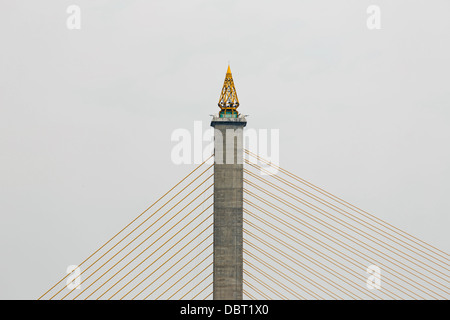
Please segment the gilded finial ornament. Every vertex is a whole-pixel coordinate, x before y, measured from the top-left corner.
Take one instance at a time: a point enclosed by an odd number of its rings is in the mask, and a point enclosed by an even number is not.
[[[239,114],[237,110],[239,103],[236,91],[233,80],[230,66],[228,64],[228,67],[218,105],[221,109],[219,113],[219,117],[224,118],[237,118]]]

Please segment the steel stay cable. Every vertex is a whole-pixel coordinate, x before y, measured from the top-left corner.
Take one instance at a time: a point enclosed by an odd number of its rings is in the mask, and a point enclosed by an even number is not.
[[[195,238],[193,238],[184,246],[167,260],[166,260],[165,264],[166,263],[179,253],[182,250],[188,246]],[[144,296],[144,300],[146,299],[164,284],[163,282],[160,286],[155,289],[149,294],[145,297]],[[149,284],[143,289],[142,289],[138,295],[144,291],[150,286],[158,279],[155,279],[154,281]],[[213,235],[213,233],[212,232],[211,234],[204,238],[199,244],[203,243],[207,239]],[[164,274],[168,271],[180,261],[182,259],[180,259],[168,269],[162,274]],[[144,280],[144,281],[150,277],[152,275],[148,275]],[[152,274],[161,267],[160,265],[153,273],[152,271]],[[190,252],[187,253],[191,253],[191,250]],[[201,252],[197,255],[198,256]]]
[[[300,283],[296,281],[290,277],[280,270],[275,269],[274,267],[269,264],[268,264],[261,259],[249,252],[248,250],[244,249],[243,252],[257,261],[265,267],[276,273],[281,275],[284,279],[298,287],[300,290],[304,290]],[[297,293],[300,297],[299,299],[306,300],[308,300],[306,298]],[[294,296],[297,294],[293,294]],[[292,289],[287,290],[288,291]]]
[[[142,272],[146,270],[151,266],[159,259],[163,256],[174,247],[177,245],[192,232],[201,225],[212,216],[212,214],[207,217],[195,227],[173,245],[161,255],[142,271],[136,276],[131,280],[119,289],[114,295],[121,291],[124,288],[130,283],[136,279]],[[153,272],[143,280],[140,282],[130,290],[130,292],[132,291],[147,279]],[[199,235],[201,234],[213,225],[212,223],[204,229],[199,233]],[[142,291],[132,298],[132,300],[136,298]],[[122,299],[127,295],[125,295],[120,299]],[[170,241],[173,237],[169,239]],[[168,241],[164,244],[165,245]]]
[[[396,261],[397,262],[406,266],[405,264],[390,256],[385,253],[383,253],[377,249],[370,245],[360,240],[358,244],[363,244],[366,246],[371,248],[371,249],[381,253],[381,256],[388,257],[392,260]],[[246,179],[243,181],[255,188],[263,192],[265,192],[260,189],[266,190],[265,191],[270,193],[271,192],[263,188],[254,184]],[[437,286],[432,284],[423,278],[419,276],[416,274],[415,276],[420,279],[434,287],[448,294],[445,290]],[[411,270],[413,270],[434,282],[435,282],[442,286],[447,288],[446,286],[438,282],[434,279],[430,278],[422,273],[414,269]],[[326,212],[326,216],[330,219],[340,224],[345,226],[345,225],[336,220],[333,216]],[[393,264],[405,271],[411,273],[411,271],[409,271],[401,266],[391,261]],[[367,238],[367,236],[355,230],[352,231],[356,233],[366,238]],[[281,199],[282,198],[272,196],[281,202],[286,201],[287,203],[287,200]],[[348,235],[349,237],[353,238],[355,238],[347,233],[347,232],[341,230],[338,232],[341,232]],[[440,295],[439,294],[435,292],[430,289],[430,291],[434,292],[436,295]],[[331,224],[328,224],[327,227],[330,228]],[[312,209],[320,213],[322,213],[318,211],[313,208]],[[333,226],[334,229],[339,230],[337,228]],[[298,208],[298,209],[304,211],[302,212],[307,212],[303,210]],[[308,216],[312,219],[314,219],[309,216],[307,213],[307,217]],[[373,241],[375,239],[368,239]],[[321,220],[320,218],[316,218],[316,219]],[[355,229],[359,230],[358,228]],[[392,250],[387,249],[390,251]],[[353,239],[352,242],[354,242]]]
[[[268,286],[263,282],[261,281],[256,277],[252,275],[246,270],[244,268],[243,273],[245,274],[251,278],[270,291],[282,297],[283,300],[289,300],[286,296],[282,294],[277,290]],[[249,265],[250,265],[250,263],[244,259],[245,262]]]
[[[428,249],[437,255],[443,258],[448,260],[449,254],[414,236],[373,215],[344,200],[309,182],[303,179],[292,173],[287,170],[273,164],[250,151],[246,149],[243,149],[246,153],[263,162],[279,170],[286,175],[303,184],[304,184],[320,193],[354,211],[360,214],[369,218],[369,219],[382,225],[388,229],[392,228],[392,231],[402,236],[410,241],[415,243],[425,248],[428,246],[446,255],[448,257],[445,257],[440,254]],[[417,243],[415,240],[416,240],[424,244]],[[408,237],[404,235],[405,233]],[[414,239],[410,239],[410,237]],[[426,246],[422,245],[425,244]]]
[[[314,261],[313,263],[318,266],[324,269],[320,263],[316,259],[312,258],[307,255],[302,253],[298,250],[272,234],[271,235],[272,237],[277,239],[279,243],[283,243],[284,246],[290,249],[303,257],[305,255],[308,257],[307,260],[310,261],[310,259]],[[271,224],[257,217],[257,216],[246,209],[244,209],[244,211],[254,218],[268,225],[273,229],[279,232],[280,232],[281,229],[277,228]],[[252,225],[255,229],[259,229],[259,231],[267,235],[267,234],[271,234],[269,233],[252,224]],[[340,273],[336,272],[338,274],[342,277],[348,279],[350,279],[343,276]],[[330,272],[328,267],[327,266],[325,271]],[[297,243],[299,242],[294,238],[293,240]],[[340,285],[336,283],[333,281],[329,281],[334,283],[339,286]],[[355,294],[357,297],[361,299],[361,297],[360,297]],[[362,292],[363,294],[367,294],[368,293]],[[347,284],[349,284],[348,282],[344,280]],[[361,291],[359,288],[357,290]],[[353,285],[350,286],[354,287]]]
[[[72,280],[74,280],[79,277],[92,266],[101,259],[142,225],[146,222],[177,196],[187,188],[208,170],[212,167],[211,166],[205,170],[198,176],[187,185],[174,196],[161,206],[161,207],[148,217],[136,227],[117,243],[95,261],[85,269],[76,277]],[[92,273],[85,279],[80,282],[82,282],[88,279],[106,264],[126,248],[157,222],[158,220],[154,222],[138,235],[129,242],[106,262],[104,263]],[[187,195],[173,206],[158,219],[160,219],[170,212],[174,208],[208,180],[213,174],[204,180],[194,189]],[[50,298],[50,300],[60,293],[64,288],[64,287]],[[68,292],[61,300],[68,296],[72,291]],[[85,291],[84,289],[81,293]]]
[[[114,239],[127,228],[143,215],[156,204],[168,194],[185,180],[198,169],[210,159],[213,155],[211,156],[195,168],[187,175],[168,191],[163,195],[159,198],[140,214],[124,227],[111,238],[95,251],[79,264],[78,263],[78,267],[80,267],[88,260],[103,248]],[[38,298],[37,300],[39,300],[52,290],[59,284],[67,278],[71,274],[67,274],[53,286]],[[81,275],[87,268],[80,273]],[[120,243],[119,241],[114,247]],[[208,169],[212,167],[211,165]]]
[[[396,259],[382,252],[370,245],[360,240],[352,240],[357,238],[351,235],[346,232],[335,227],[330,224],[326,224],[321,218],[311,216],[309,213],[299,208],[286,200],[280,198],[269,191],[252,183],[245,179],[244,179],[248,184],[278,200],[278,201],[288,205],[292,208],[292,205],[299,212],[307,216],[316,222],[321,221],[319,223],[325,226],[329,229],[335,232],[357,244],[362,246],[362,244],[372,249],[372,251],[376,251],[381,254],[376,254],[385,258],[388,257],[390,258],[389,262],[395,265],[405,271],[411,273],[411,271],[409,271],[400,265],[392,261],[395,261],[408,267],[410,267],[405,264],[400,262]],[[430,285],[446,293],[447,293],[444,289],[432,284],[428,281],[416,274],[413,274],[418,278],[424,281]],[[412,268],[417,274],[423,275],[422,273]],[[441,297],[438,293],[430,289],[428,289],[432,292]],[[402,276],[409,279],[406,275],[402,274]],[[445,287],[445,285],[438,283],[440,285]],[[352,231],[359,234],[361,234],[356,231]],[[343,232],[346,236],[342,235]],[[335,221],[332,217],[331,219]],[[432,280],[436,282],[433,278]],[[425,276],[426,277],[430,279],[429,277]]]
[[[250,294],[244,289],[243,288],[243,293],[247,296],[251,298],[249,299],[256,300],[256,298]]]
[[[211,283],[210,283],[202,290],[193,297],[192,300],[195,300],[198,296],[199,295],[205,290],[210,287],[213,283],[212,281]],[[212,275],[214,273],[211,273],[208,277]]]
[[[174,215],[155,231],[149,236],[139,244],[136,246],[116,263],[105,272],[101,275],[84,289],[76,296],[72,299],[76,299],[78,297],[101,278],[108,272],[124,259],[131,253],[141,245],[154,234],[162,228],[167,224],[181,212],[193,202],[197,199],[214,184],[211,184],[195,198],[186,205]],[[159,220],[157,220],[145,229],[137,236],[104,263],[99,267],[84,280],[85,281],[88,279],[126,248],[139,237],[155,224]],[[209,176],[186,196],[176,204],[173,206],[165,213],[162,215],[164,216],[180,203],[182,201],[192,194],[192,193],[207,181],[211,176]],[[70,292],[64,296],[61,300],[65,298]],[[175,225],[168,229],[171,230]],[[178,223],[184,219],[183,217]],[[89,297],[93,294],[91,293],[88,297]],[[98,289],[94,291],[95,293]]]
[[[280,270],[275,268],[247,250],[245,249],[242,251],[254,259],[265,267],[276,273],[281,275],[284,279],[298,287],[300,290],[304,290],[304,289],[300,283],[284,273],[284,272]],[[292,294],[295,296],[297,294],[301,297],[298,299],[308,300],[297,292],[296,294]],[[290,288],[288,291],[291,290]]]
[[[275,262],[296,274],[301,278],[318,289],[333,297],[335,300],[337,296],[339,299],[343,299],[339,295],[332,293],[328,289],[317,283],[313,280],[302,273],[298,273],[298,271],[294,269],[290,266],[286,264],[282,264],[275,258],[269,253],[264,250],[264,253],[268,256]],[[281,255],[285,257],[297,265],[304,266],[301,262],[294,258],[290,255],[284,252],[263,240],[259,237],[247,229],[244,228],[244,231],[248,233],[251,236],[255,238]],[[315,293],[310,292],[311,296],[319,297],[319,299],[324,299]],[[250,225],[250,222],[244,218],[244,222]],[[261,252],[262,249],[258,248],[254,248]],[[309,271],[312,268],[307,267]],[[315,273],[310,271],[311,273],[315,275]],[[244,238],[244,242],[249,243],[245,240]]]
[[[400,241],[403,241],[396,237],[377,227],[357,217],[338,207],[333,205],[326,201],[312,194],[310,194],[306,191],[281,178],[276,176],[271,176],[275,179],[283,183],[288,185],[292,188],[301,193],[312,198],[331,209],[339,212],[346,217],[367,228],[395,243],[412,252],[412,250],[392,239],[387,238],[386,236],[375,230],[365,225],[361,221],[366,223],[370,226],[383,232]],[[410,255],[404,252],[398,248],[389,244],[385,242],[380,239],[374,238],[386,245],[391,247],[405,255],[436,271],[445,275],[448,277],[448,275],[443,272],[438,270],[417,258]],[[245,172],[260,181],[272,186],[276,185],[264,178],[262,178],[248,170],[244,169],[244,173]],[[419,253],[413,252],[417,255],[430,261],[436,265],[450,272],[450,270],[436,262],[432,261],[427,257]],[[302,200],[303,205],[303,201],[312,206],[319,208],[306,200]],[[290,193],[282,187],[278,186],[277,187],[288,193]],[[248,162],[247,163],[255,168],[259,167]],[[444,279],[430,271],[429,272],[431,273],[444,280]],[[412,247],[422,252],[423,251],[415,247]],[[259,170],[268,171],[262,168]],[[361,231],[362,230],[356,227],[354,227]],[[443,263],[445,263],[438,259],[437,260]],[[354,217],[360,221],[355,220]],[[413,263],[417,265],[417,263],[411,262]],[[411,260],[404,258],[409,261]],[[323,211],[322,209],[319,210]]]
[[[253,264],[247,260],[248,259],[243,258],[243,262],[247,265],[254,269],[262,275],[285,290],[287,291],[298,299],[300,300],[301,299],[305,300],[305,298],[300,295],[299,296],[291,289],[270,275],[266,273],[258,267]],[[283,296],[285,300],[289,300],[289,298],[288,298],[279,292],[275,288],[271,288],[275,291],[281,296]],[[244,272],[248,271],[244,269]],[[257,280],[256,280],[256,281],[260,282]],[[263,286],[267,287],[264,285],[263,285]]]
[[[399,276],[389,271],[390,268],[385,265],[377,260],[367,255],[362,253],[358,250],[342,242],[337,242],[339,246],[346,245],[351,252],[353,250],[358,252],[366,257],[365,259],[369,258],[387,269],[387,272],[395,276]],[[287,205],[292,209],[300,213],[308,215],[309,213],[298,207],[288,202],[288,204],[285,203],[286,201],[279,198],[267,191],[266,194],[283,203]],[[352,241],[353,242],[358,245],[359,243],[344,235],[342,235],[339,229],[333,230],[325,223],[320,219],[314,217],[310,218],[329,229]],[[405,282],[417,289],[425,293],[426,294],[430,295],[429,293],[417,287],[410,282],[406,281]],[[403,274],[401,276],[411,281],[411,279]],[[265,200],[259,200],[263,202]],[[430,289],[429,290],[437,294]],[[357,255],[360,256],[362,255]]]
[[[301,220],[295,216],[275,205],[254,194],[250,191],[244,188],[245,192],[250,194],[257,199],[281,213],[287,216],[311,230],[319,234],[329,240],[333,242],[341,247],[350,251],[355,255],[365,260],[369,260],[373,259],[367,256],[366,256],[360,251],[324,232],[310,224]],[[355,262],[357,263],[365,269],[367,267],[362,263],[342,252],[334,248],[332,249],[340,253],[349,259],[344,259],[356,266]],[[393,280],[390,279],[385,276],[386,279],[395,284],[408,291],[413,292]],[[415,297],[411,295],[398,288],[395,288],[398,290],[412,298]],[[391,272],[387,268],[387,272],[394,276],[397,276]],[[327,248],[330,250],[331,246]],[[421,297],[422,299],[426,298]]]
[[[212,271],[211,273],[204,278],[198,283],[197,282],[197,286],[195,286],[182,297],[179,299],[181,300],[187,295],[190,293],[204,281],[209,277],[214,274],[213,273]],[[207,286],[208,288],[212,283]],[[205,290],[206,288],[201,291],[201,292]],[[193,298],[192,299],[192,300],[196,298],[195,297]]]
[[[204,298],[201,300],[206,300],[206,298],[207,298],[213,294],[213,292],[210,293]]]
[[[309,192],[304,189],[299,187],[291,182],[279,176],[270,175],[275,179],[289,186],[299,192],[317,201],[331,209],[339,212],[348,218],[373,231],[385,237],[406,249],[435,264],[442,268],[447,269],[445,270],[450,271],[450,270],[436,262],[431,260],[430,257],[440,262],[445,264],[445,262],[429,254],[429,248],[427,253],[416,246],[412,245],[404,240],[398,238],[392,234],[375,226],[351,213],[346,211],[339,207]],[[393,238],[406,244],[414,249],[426,254],[426,256],[414,251],[410,248],[407,248],[405,245],[401,244],[394,240],[387,237],[384,234],[386,234]],[[263,172],[270,173],[261,167],[246,160],[246,163],[255,168]],[[248,173],[258,178],[256,174],[244,169]],[[374,229],[376,229],[384,233],[382,234]],[[424,263],[421,260],[415,259],[422,263]],[[388,228],[384,224],[383,227]],[[351,218],[354,217],[355,219]],[[354,220],[357,219],[358,221]]]
[[[167,289],[156,298],[155,300],[157,300],[168,291],[170,290],[184,278],[187,274],[182,277],[181,277]],[[180,272],[203,252],[199,252],[195,257],[190,260],[175,272],[175,274],[178,274]],[[205,251],[214,244],[212,242],[203,250]],[[211,256],[212,256],[213,253],[211,252],[202,262]],[[206,237],[206,239],[210,237],[213,233]],[[185,254],[185,256],[183,258],[187,256]],[[197,244],[196,249],[198,246]],[[189,251],[188,254],[190,253]]]
[[[202,290],[193,297],[192,300],[194,300],[204,291],[208,288],[213,285],[213,282],[210,283]],[[212,275],[212,274],[213,273],[209,274]]]
[[[213,242],[211,242],[204,250],[200,252],[194,257],[186,263],[175,272],[175,274],[177,274],[193,261],[202,253],[208,249],[213,245]],[[157,300],[168,291],[174,287],[179,281],[183,279],[183,277],[181,277],[167,289],[156,298],[155,300]],[[213,254],[212,252],[207,256],[202,261],[202,262],[211,256]],[[177,262],[177,263],[189,254],[192,252],[188,252],[183,258],[178,261]],[[206,239],[213,235],[213,233],[210,234],[210,235],[206,237]],[[200,245],[203,241],[199,243]],[[197,248],[199,245],[196,246],[196,247]],[[186,273],[185,277],[187,275]]]
[[[420,244],[404,235],[405,234],[415,239],[436,250],[441,252],[449,257],[449,254],[431,245],[420,239],[419,239],[408,233],[371,214],[346,201],[307,181],[290,172],[287,170],[275,165],[259,156],[248,150],[244,149],[244,151],[248,154],[272,167],[277,169],[286,175],[299,182],[307,186],[324,195],[332,200],[337,202],[354,211],[361,215],[368,217],[369,219],[382,225],[388,229],[390,228],[397,229],[392,231],[402,236],[410,241],[415,243],[425,248],[427,247]],[[435,254],[443,258],[448,260],[448,258],[441,255],[439,253],[433,252]]]
[[[324,254],[320,251],[311,246],[307,245],[296,237],[286,232],[270,223],[269,222],[258,217],[253,213],[251,216],[262,222],[271,226],[275,230],[283,234],[287,237],[299,244],[303,247],[317,254],[324,259],[347,272],[351,271],[353,276],[357,278],[362,278],[365,282],[365,278],[360,275],[352,270],[345,267],[331,257]],[[301,234],[316,243],[321,242],[316,238],[311,236],[304,233],[304,231],[298,228],[293,226],[282,219],[278,217],[273,215],[266,210],[252,203],[251,201],[245,200],[245,204],[246,203],[276,220],[292,230]],[[328,245],[318,244],[323,248],[332,252]],[[344,276],[336,271],[342,278],[345,278],[354,283],[350,278]],[[352,261],[351,263],[355,265]],[[365,294],[369,293],[363,292]],[[378,295],[377,297],[381,299]]]
[[[344,282],[361,292],[362,294],[367,295],[373,298],[369,293],[362,291],[358,286],[354,286],[357,284],[349,278],[336,271],[335,273],[339,275]],[[259,218],[254,214],[250,212],[246,209],[243,209],[246,211],[254,218],[268,225],[273,229],[279,232],[283,231],[272,224]],[[287,246],[292,247],[291,250],[296,252],[301,255],[299,251],[295,248],[289,245],[285,244],[283,245]],[[289,238],[297,243],[299,243],[297,238],[290,236],[289,237]],[[318,263],[321,268],[320,264],[321,263],[316,260],[310,257],[309,258]],[[326,266],[326,271],[330,272],[330,268]],[[326,257],[321,257],[324,259],[328,261],[330,260]],[[303,244],[302,247],[308,248],[309,247]],[[351,282],[353,284],[350,284],[347,280]],[[280,241],[285,242],[279,239],[279,241]],[[381,297],[376,296],[380,299]],[[306,253],[304,255],[308,256]]]
[[[244,279],[243,280],[243,284],[250,288],[254,291],[262,296],[267,300],[273,300],[265,294],[260,291],[254,287],[254,286]]]
[[[267,180],[262,178],[257,177],[255,178],[266,184],[279,191],[283,192],[291,198],[307,206],[317,212],[322,214],[332,220],[349,229],[365,238],[374,242],[378,245],[388,250],[394,254],[397,254],[390,248],[393,248],[399,252],[417,261],[430,268],[443,274],[444,273],[413,257],[408,254],[403,252],[397,248],[388,244],[382,240],[375,237],[369,238],[364,231],[340,218],[332,215],[332,214],[293,194],[283,188],[272,183]],[[430,280],[435,282],[447,288],[446,286],[424,274],[416,270],[417,272]],[[420,268],[424,267],[417,264],[417,263],[409,259],[399,255],[402,258],[406,260]],[[435,273],[427,269],[428,272],[445,281],[448,281]],[[386,254],[387,256],[401,264],[405,264],[390,256]]]
[[[255,245],[248,240],[249,239],[244,238],[244,244],[248,245],[263,255],[267,256],[268,257],[273,261],[276,263],[292,272],[294,274],[311,284],[311,283],[307,280],[311,281],[311,279],[301,273],[300,273],[295,269],[288,265],[280,263],[279,259],[278,259],[269,253],[265,250],[260,248],[260,247]],[[321,296],[317,295],[315,292],[311,291],[305,287],[303,287],[302,290],[309,293],[312,296],[316,299],[320,300],[324,300],[326,299]],[[251,235],[249,236],[253,236],[253,234],[246,229],[244,229],[244,233]],[[303,279],[306,277],[309,280]],[[335,297],[332,298],[336,299]],[[327,294],[329,294],[328,291]]]
[[[331,209],[339,212],[344,215],[350,219],[379,234],[398,244],[407,250],[408,250],[427,260],[448,271],[450,271],[449,269],[430,259],[430,257],[441,262],[445,264],[445,262],[439,259],[428,254],[416,246],[412,245],[405,241],[400,239],[393,235],[375,226],[351,213],[350,213],[335,205],[297,186],[289,181],[278,176],[272,175],[273,178],[283,183],[288,185],[292,188],[301,193],[309,197],[310,197]],[[410,248],[408,248],[404,245],[397,242],[376,231],[372,227],[396,239],[421,252],[426,254],[426,256],[414,251]],[[268,171],[257,165],[252,164],[246,160],[249,165],[262,171],[268,173]],[[244,169],[248,174],[250,174],[256,178],[258,178],[256,174]],[[414,259],[428,266],[420,260],[414,257]],[[446,275],[445,273],[435,269],[438,272],[440,272]],[[348,216],[349,215],[356,218],[354,219]],[[395,249],[401,252],[398,248]],[[357,219],[358,221],[354,220]],[[366,226],[369,225],[370,227]]]
[[[292,267],[287,264],[281,264],[277,258],[272,255],[265,250],[260,248],[260,247],[255,245],[248,240],[244,238],[244,243],[255,249],[257,251],[264,255],[268,256],[272,260],[285,268],[290,270],[293,273],[302,278],[305,275],[296,269]],[[250,231],[244,228],[244,232],[269,247],[277,253],[287,258],[298,265],[298,261],[292,261],[296,259],[290,257],[290,255],[285,253],[277,248],[271,245],[267,242]],[[344,300],[343,298],[325,288],[326,289],[320,289],[337,300]],[[319,296],[319,298],[315,297],[315,298],[324,300],[324,298]],[[335,294],[338,298],[334,297]],[[311,279],[305,276],[306,278]]]
[[[309,283],[312,284],[308,281],[312,281],[310,278],[301,273],[296,273],[297,271],[288,265],[280,263],[279,259],[277,259],[272,255],[265,250],[251,243],[248,239],[244,239],[244,243],[250,246],[260,253],[267,256],[273,260],[275,262],[281,266],[287,269],[292,269],[290,271]],[[306,292],[315,298],[320,300],[324,300],[325,299],[321,296],[320,296],[315,292],[303,286],[301,289],[302,290]],[[245,229],[244,228],[244,232],[247,232],[250,236],[255,235]],[[283,273],[284,274],[281,270],[276,271],[279,273]],[[264,264],[261,259],[260,263]],[[297,287],[299,285],[298,281],[297,283]],[[245,250],[246,253],[249,250]],[[270,264],[266,263],[266,264],[270,266]],[[295,283],[295,280],[291,280],[294,281]],[[328,291],[327,294],[329,294]]]
[[[185,287],[208,268],[212,266],[213,262],[212,262],[208,265],[193,277],[180,288],[167,299],[171,300],[170,299],[181,291]],[[191,272],[194,270],[213,254],[214,253],[211,253],[206,257],[188,272],[184,275],[186,276]],[[180,297],[179,301],[181,299]]]
[[[137,265],[125,275],[117,281],[102,294],[98,299],[106,293],[121,281],[149,258],[160,249],[163,247],[190,224],[187,224],[184,226],[173,235],[161,245],[153,251]],[[138,256],[149,248],[167,234],[175,225],[174,224],[167,232],[162,235],[149,246],[142,251]],[[159,257],[155,260],[148,266],[130,281],[131,282],[138,276],[150,266],[171,249],[173,248],[173,246],[167,250]],[[206,208],[196,216],[193,220],[197,219],[199,217],[207,210],[212,206],[212,204]],[[107,280],[102,286],[111,279],[119,272],[127,266],[125,266],[114,275]],[[195,208],[191,211],[184,217],[186,217],[198,208],[201,204]],[[111,299],[114,295],[125,287],[128,283],[124,286],[112,296],[108,299]],[[91,295],[97,291],[101,286],[91,293]],[[183,238],[192,232],[195,228],[186,235]],[[200,223],[201,225],[206,219]],[[136,256],[133,260],[137,258]],[[178,244],[179,242],[175,243]]]
[[[330,249],[330,246],[326,246],[326,244],[314,237],[305,233],[304,231],[286,222],[282,219],[270,213],[266,210],[258,206],[252,202],[244,198],[244,202],[248,204],[258,210],[273,218],[292,230],[301,234],[311,240],[325,249],[339,256],[349,262],[358,267],[355,263],[341,256],[342,255],[346,255],[336,249],[332,249],[340,253],[338,254]],[[335,265],[347,272],[351,271],[353,276],[362,280],[367,280],[363,276],[357,273],[351,269],[346,268],[334,259],[322,253],[321,251],[314,248],[312,246],[302,245],[304,247],[314,252],[329,262],[329,259],[333,260]],[[294,241],[301,241],[290,235],[291,237],[295,239]],[[367,268],[363,264],[358,262],[362,267]],[[383,299],[374,293],[373,293],[377,298]],[[384,289],[394,295],[395,294],[386,289]],[[388,294],[387,294],[391,298],[395,299]],[[397,298],[401,298],[398,295]]]
[[[141,245],[153,235],[166,225],[187,207],[191,204],[210,188],[214,184],[212,184],[209,186],[195,198],[192,200],[174,215],[161,226],[139,244],[132,249],[131,251],[112,267],[105,272],[85,289],[77,295],[74,299],[80,295],[94,283],[110,270],[114,267]],[[98,268],[85,279],[83,280],[85,281],[88,279],[100,269],[115,257],[126,248],[133,242],[154,225],[159,221],[159,219],[154,222],[145,229],[137,236],[126,245]],[[160,219],[170,212],[172,209],[189,196],[213,175],[210,175],[186,196],[173,206],[166,212],[160,217]],[[168,230],[170,230],[192,212],[192,211],[180,220],[173,226]],[[162,237],[159,237],[155,242],[159,240]],[[61,299],[63,299],[69,294],[67,294]],[[208,198],[212,196],[211,194]]]
[[[324,281],[323,278],[329,281],[325,281],[338,290],[347,295],[352,296],[352,294],[357,297],[361,299],[362,298],[348,290],[343,288],[338,284],[327,276],[323,275],[316,270],[303,264],[298,260],[291,256],[297,263],[299,265],[313,274]],[[263,230],[248,220],[244,219],[244,221],[255,229],[278,242],[283,245],[287,248],[295,252],[304,258],[305,258],[305,255],[291,246],[287,244],[281,240],[277,237]],[[306,255],[308,261],[314,261],[313,263],[323,269],[322,265],[314,259]],[[342,290],[344,290],[351,293],[346,293]],[[338,297],[342,299],[339,295]]]
[[[149,275],[134,287],[126,294],[122,297],[121,296],[121,300],[132,291],[147,279],[159,269],[162,265],[161,265]],[[159,259],[160,258],[176,245],[182,241],[186,236],[181,239],[174,245],[162,255],[157,259]],[[193,241],[193,239],[190,241],[175,254],[168,260],[172,258],[182,250]],[[199,235],[200,235],[208,229],[214,224],[212,223],[199,233]],[[142,290],[136,295],[131,299],[133,300],[146,289],[148,288],[148,286]],[[212,216],[212,214],[209,216],[198,225],[193,230],[195,229]],[[128,283],[124,286],[118,291],[115,294],[123,289]],[[136,277],[129,281],[129,283],[133,281]],[[147,267],[144,271],[153,264],[153,262],[151,265]],[[145,300],[149,295],[148,295],[143,299]]]
[[[301,299],[305,300],[305,298],[300,295],[298,297],[297,295],[294,291],[279,281],[270,275],[266,273],[258,267],[253,264],[246,259],[244,257],[242,261],[254,269],[262,275],[268,279],[275,283],[286,291],[287,291],[298,299],[300,300]],[[273,290],[277,291],[279,295],[284,296],[285,300],[289,300],[288,298],[283,295],[273,288]]]
[[[123,270],[130,264],[162,238],[176,226],[198,208],[208,200],[212,195],[205,199],[193,209],[186,214],[183,218],[170,227],[170,229],[160,236],[155,240],[124,266],[107,280],[103,283],[93,292],[87,297],[89,297],[97,291],[119,273]],[[149,236],[145,239],[131,251],[125,256],[121,259],[103,274],[100,278],[108,272],[122,261],[131,253],[167,224],[169,223],[171,219],[169,219]],[[124,276],[110,287],[110,288],[97,298],[98,299],[100,298],[114,286],[140,265],[144,262],[142,261]],[[210,188],[208,187],[205,191],[201,193],[193,200],[176,214],[176,215],[181,212],[189,205],[203,194],[203,193]],[[205,209],[196,216],[192,221],[196,219],[204,213],[208,209],[213,205],[211,204]],[[183,227],[178,231],[168,240],[163,244],[165,244],[182,231],[187,225]],[[161,246],[151,253],[147,258],[148,258],[163,246]]]

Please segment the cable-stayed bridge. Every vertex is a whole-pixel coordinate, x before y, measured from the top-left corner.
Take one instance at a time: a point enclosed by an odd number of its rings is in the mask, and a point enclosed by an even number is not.
[[[449,299],[449,254],[390,224],[309,182],[289,171],[273,164],[248,150],[244,150],[243,181],[243,251],[242,299],[371,299],[382,300]],[[79,273],[67,274],[38,299],[213,299],[214,267],[214,166],[212,156],[187,175],[154,203],[78,265]],[[77,289],[68,289],[68,283],[77,286]]]
[[[218,104],[221,110],[211,121],[214,132],[214,154],[193,170],[154,203],[77,266],[74,271],[61,279],[38,299],[199,299],[230,300],[253,299],[448,299],[449,295],[449,254],[413,236],[261,157],[254,152],[243,148],[243,129],[248,121],[237,110],[239,102],[229,65]]]

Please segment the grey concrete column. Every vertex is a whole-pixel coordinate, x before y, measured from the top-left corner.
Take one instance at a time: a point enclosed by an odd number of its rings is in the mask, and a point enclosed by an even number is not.
[[[243,129],[246,124],[245,118],[221,118],[215,117],[210,124],[215,128],[214,142],[215,152],[214,175],[214,251],[213,263],[214,267],[213,280],[213,300],[242,300],[243,293]]]

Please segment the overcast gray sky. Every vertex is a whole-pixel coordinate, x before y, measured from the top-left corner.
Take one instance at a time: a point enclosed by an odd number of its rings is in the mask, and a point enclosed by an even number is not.
[[[77,264],[191,170],[193,166],[173,164],[170,157],[172,146],[170,135],[177,128],[193,129],[194,121],[203,121],[205,129],[209,126],[209,115],[218,111],[217,103],[228,63],[230,61],[242,113],[249,114],[248,127],[280,130],[280,165],[350,202],[444,250],[449,252],[450,128],[450,36],[450,1],[373,0],[269,1],[150,1],[76,0],[0,1],[0,298],[36,298],[60,278],[69,264]],[[66,9],[71,3],[81,7],[81,30],[68,30]],[[366,9],[371,3],[381,7],[381,30],[368,30]]]

